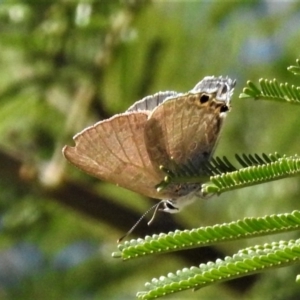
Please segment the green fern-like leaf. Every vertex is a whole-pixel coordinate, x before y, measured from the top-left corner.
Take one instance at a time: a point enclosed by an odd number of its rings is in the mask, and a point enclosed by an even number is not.
[[[244,168],[238,170],[226,157],[221,158],[217,157],[208,162],[200,171],[194,169],[189,165],[186,167],[177,168],[175,173],[162,168],[166,173],[165,180],[156,187],[159,191],[163,189],[171,183],[197,182],[202,185],[201,192],[203,196],[210,194],[221,193],[239,188],[255,185],[280,179],[300,175],[300,159],[297,155],[289,157],[281,156],[277,153],[267,155],[263,153],[260,157],[258,154],[251,155],[251,154],[236,155],[237,162]]]
[[[289,71],[293,73],[295,75],[300,75],[300,60],[298,59],[297,58],[296,63],[298,65],[291,66],[287,68],[288,70]]]
[[[206,264],[202,264],[198,267],[185,268],[174,273],[170,273],[166,276],[162,276],[158,278],[154,278],[151,282],[146,283],[147,291],[140,292],[136,295],[140,299],[152,299],[189,289],[198,289],[213,284],[260,272],[263,270],[286,266],[300,261],[300,240],[283,242],[260,245],[243,249],[239,251],[231,257],[227,257],[223,260],[219,259],[214,262],[209,262]]]
[[[202,166],[201,170],[196,169],[193,165],[191,161],[188,161],[186,165],[179,166],[173,160],[172,162],[173,166],[173,170],[168,169],[163,166],[160,167],[161,170],[165,172],[166,175],[163,182],[159,183],[156,187],[158,191],[162,190],[171,183],[196,182],[202,183],[209,181],[210,176],[219,175],[225,172],[230,172],[238,169],[225,157],[221,158],[220,157],[216,157],[207,162]]]
[[[278,84],[276,79],[271,80],[263,79],[259,79],[260,87],[259,89],[255,84],[250,81],[247,82],[247,87],[243,89],[243,93],[240,94],[239,98],[253,98],[257,100],[259,99],[264,100],[270,100],[282,102],[288,102],[294,104],[300,104],[300,87],[296,87],[296,86],[285,83]]]
[[[254,165],[254,161],[253,161],[246,156],[242,159],[238,156],[238,160],[245,168],[235,171],[211,177],[209,182],[202,185],[202,191],[204,195],[212,193],[220,193],[231,190],[280,179],[300,175],[300,157],[296,156],[290,157],[281,157],[277,155],[271,156],[264,156],[265,162],[260,157],[256,161],[265,163],[260,165]]]
[[[162,234],[144,237],[146,239],[141,239],[126,241],[118,246],[119,251],[112,254],[116,258],[121,258],[124,260],[135,258],[152,254],[158,254],[186,249],[198,247],[202,247],[223,242],[278,233],[300,229],[300,211],[295,211],[289,214],[281,214],[257,218],[247,218],[240,220],[234,222],[188,230],[171,232],[167,234]]]

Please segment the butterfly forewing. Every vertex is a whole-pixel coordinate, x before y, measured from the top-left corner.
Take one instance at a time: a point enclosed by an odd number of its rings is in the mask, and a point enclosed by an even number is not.
[[[76,145],[73,147],[66,146],[63,151],[66,158],[77,167],[94,176],[150,197],[161,198],[168,197],[167,192],[158,193],[155,188],[155,185],[163,180],[163,173],[155,170],[152,166],[146,147],[144,139],[144,131],[148,115],[142,112],[135,112],[128,114],[118,115],[107,120],[98,123],[93,126],[89,127],[74,137]]]

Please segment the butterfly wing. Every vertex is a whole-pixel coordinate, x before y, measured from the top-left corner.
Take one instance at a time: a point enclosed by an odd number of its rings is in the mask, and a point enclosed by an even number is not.
[[[134,112],[129,114],[125,113],[97,123],[93,126],[87,128],[74,137],[76,147],[64,146],[63,153],[67,160],[82,170],[96,177],[150,197],[157,198],[163,198],[169,196],[167,192],[158,193],[154,186],[163,180],[163,173],[158,171],[153,167],[146,148],[144,136],[144,131],[148,115],[146,112]]]
[[[181,95],[173,99],[168,99],[162,104],[153,110],[146,125],[145,131],[146,143],[148,152],[151,159],[157,166],[162,165],[170,170],[174,170],[174,161],[177,165],[182,166],[191,163],[195,169],[200,170],[204,163],[208,161],[214,151],[220,132],[225,114],[224,107],[229,108],[229,103],[232,92],[233,86],[229,85],[224,88],[225,84],[213,85],[221,80],[232,80],[228,79],[209,77],[206,86],[199,83],[189,94]],[[202,92],[195,89],[200,84]],[[205,86],[210,91],[206,92]]]
[[[181,94],[178,93],[173,91],[167,91],[165,92],[159,92],[153,95],[145,97],[139,101],[135,102],[126,112],[140,111],[151,111],[159,105],[169,98],[173,98]]]

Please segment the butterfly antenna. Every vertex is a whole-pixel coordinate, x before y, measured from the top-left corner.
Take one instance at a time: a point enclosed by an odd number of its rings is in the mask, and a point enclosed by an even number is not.
[[[148,222],[147,225],[150,226],[153,221],[154,221],[155,217],[160,205],[160,204],[164,203],[161,201],[160,202],[151,208],[152,210],[155,206],[155,209],[153,214],[151,218]]]
[[[143,214],[139,219],[131,228],[127,233],[120,238],[118,239],[117,243],[119,243],[125,238],[132,233],[137,226],[145,217],[148,213],[154,209],[154,211],[153,215],[151,219],[147,224],[150,225],[153,221],[155,217],[159,207],[160,206],[162,202],[160,202],[154,205]]]

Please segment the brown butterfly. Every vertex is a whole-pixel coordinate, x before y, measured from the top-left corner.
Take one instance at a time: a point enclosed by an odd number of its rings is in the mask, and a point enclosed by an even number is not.
[[[176,166],[184,166],[189,163],[193,165],[193,169],[201,169],[210,159],[215,148],[225,116],[230,109],[230,101],[236,81],[228,78],[210,76],[203,79],[189,92],[184,94],[170,91],[158,93],[144,98],[133,105],[124,113],[116,115],[106,120],[101,121],[85,129],[74,137],[76,147],[64,146],[63,153],[67,160],[82,170],[96,177],[152,198],[163,199],[164,211],[172,213],[177,212],[183,207],[201,195],[201,183],[172,183],[160,192],[156,189],[157,184],[163,181],[166,174],[161,170],[161,166],[171,171],[175,171]]]

